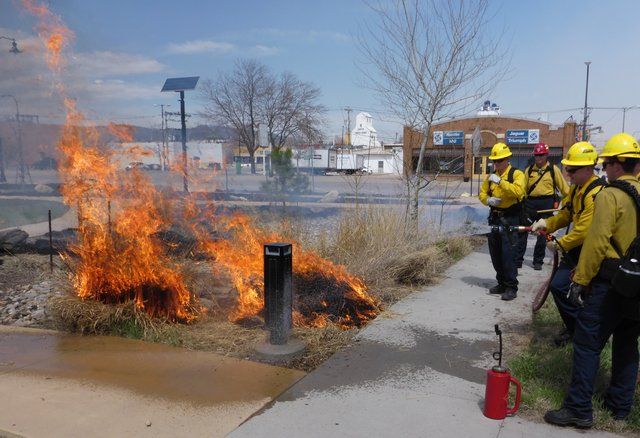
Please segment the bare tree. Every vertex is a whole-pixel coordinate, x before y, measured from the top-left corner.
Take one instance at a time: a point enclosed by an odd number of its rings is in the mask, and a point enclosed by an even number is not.
[[[420,194],[432,180],[424,173],[425,150],[433,123],[439,120],[464,113],[481,98],[486,96],[503,76],[505,71],[504,54],[500,52],[500,39],[489,25],[488,0],[394,0],[393,4],[385,2],[370,6],[378,18],[375,24],[367,26],[362,41],[366,63],[374,69],[362,68],[363,72],[383,101],[406,125],[422,134],[416,172],[411,176],[411,169],[405,169],[405,182],[407,186],[408,202],[407,208],[413,221],[417,225]]]
[[[312,127],[317,127],[322,124],[322,118],[327,109],[318,102],[321,90],[312,84],[301,81],[293,73],[285,72],[279,78],[270,80],[262,108],[263,119],[266,126],[269,143],[276,149],[281,149],[290,140]]]
[[[255,174],[255,153],[259,145],[258,131],[263,103],[270,81],[270,74],[266,66],[254,60],[238,60],[234,69],[231,73],[221,73],[219,77],[215,82],[210,80],[205,81],[202,88],[201,95],[205,102],[203,115],[216,122],[235,129],[241,142],[246,146],[251,160],[251,172]]]

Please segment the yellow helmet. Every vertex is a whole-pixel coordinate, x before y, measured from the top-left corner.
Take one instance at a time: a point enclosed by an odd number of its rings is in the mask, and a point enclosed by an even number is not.
[[[564,165],[571,166],[592,166],[596,164],[598,155],[594,146],[590,143],[586,141],[582,141],[574,144],[570,147],[565,158],[560,162]]]
[[[625,133],[619,133],[612,136],[606,143],[600,155],[601,158],[608,157],[635,158],[640,158],[640,146],[635,138],[629,134]]]
[[[507,145],[501,142],[495,144],[492,148],[489,158],[491,160],[500,160],[512,156],[512,153]]]

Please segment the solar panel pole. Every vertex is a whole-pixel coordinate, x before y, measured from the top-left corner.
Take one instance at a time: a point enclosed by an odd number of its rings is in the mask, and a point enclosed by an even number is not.
[[[182,150],[183,172],[183,187],[185,192],[188,193],[189,192],[188,183],[188,175],[187,154],[186,131],[185,108],[184,95],[184,91],[180,90],[180,95],[181,121]]]

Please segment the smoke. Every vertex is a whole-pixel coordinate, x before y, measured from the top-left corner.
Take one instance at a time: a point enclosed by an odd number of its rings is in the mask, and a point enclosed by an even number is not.
[[[59,81],[65,84],[67,95],[81,102],[86,113],[91,114],[102,114],[105,108],[113,108],[115,103],[127,108],[135,101],[160,98],[160,85],[149,85],[140,80],[142,76],[161,72],[165,70],[165,66],[153,58],[141,55],[109,51],[97,51],[93,52],[77,52],[66,58],[65,68],[59,71]],[[12,35],[17,41],[22,53],[14,54],[6,50],[0,50],[0,94],[10,94],[16,97],[20,106],[20,112],[24,114],[37,114],[42,122],[57,123],[64,121],[64,109],[63,98],[55,86],[54,73],[48,67],[47,49],[38,36],[30,35],[19,30],[0,27],[0,35]],[[15,113],[15,106],[7,99],[0,99],[0,120],[12,117]]]

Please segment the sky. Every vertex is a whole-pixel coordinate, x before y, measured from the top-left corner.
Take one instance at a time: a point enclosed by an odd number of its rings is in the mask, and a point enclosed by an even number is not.
[[[265,64],[275,73],[289,71],[322,89],[321,101],[329,110],[324,131],[328,139],[341,132],[347,107],[372,113],[380,139],[389,143],[402,133],[402,124],[374,94],[362,76],[363,53],[358,41],[364,25],[375,23],[375,14],[361,0],[270,0],[201,1],[133,0],[48,0],[47,4],[76,35],[68,48],[64,77],[70,93],[88,118],[100,123],[107,121],[126,122],[144,126],[160,126],[159,104],[170,104],[173,111],[179,110],[175,93],[160,93],[162,84],[167,77],[194,76],[214,80],[221,71],[228,71],[239,58],[253,58]],[[629,107],[640,104],[640,59],[637,55],[640,42],[637,19],[640,14],[640,2],[633,0],[580,0],[515,2],[506,0],[491,0],[492,18],[487,30],[489,34],[501,33],[511,61],[503,63],[507,76],[486,99],[496,102],[502,107],[503,113],[561,123],[570,116],[581,121],[584,102],[586,61],[591,61],[589,85],[589,107]],[[61,113],[42,55],[42,48],[37,38],[36,20],[24,11],[17,0],[0,0],[0,35],[14,37],[24,52],[16,55],[8,52],[10,42],[0,39],[0,94],[13,94],[20,101],[22,113],[39,115],[41,122],[59,122]],[[603,136],[610,136],[622,128],[622,110],[594,110],[589,114],[594,125],[603,127]],[[626,116],[626,131],[640,136],[640,109],[629,109]],[[187,111],[196,114],[204,104],[197,91],[187,93]],[[0,119],[13,113],[11,101],[0,99]]]

